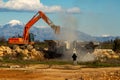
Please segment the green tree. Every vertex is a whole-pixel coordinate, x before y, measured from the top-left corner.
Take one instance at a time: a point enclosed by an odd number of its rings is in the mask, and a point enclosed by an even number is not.
[[[0,39],[0,45],[7,45],[7,41],[4,36],[1,36]]]
[[[118,38],[116,38],[113,43],[113,50],[116,52],[120,52],[120,39]]]
[[[100,46],[102,49],[113,49],[113,41],[111,39],[110,41],[106,41],[101,43]]]

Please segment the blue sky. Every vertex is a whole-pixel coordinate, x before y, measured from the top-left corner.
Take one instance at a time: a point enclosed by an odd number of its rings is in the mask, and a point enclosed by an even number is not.
[[[44,11],[47,15],[54,23],[59,25],[63,27],[66,26],[62,23],[64,22],[64,17],[69,15],[70,17],[75,19],[77,24],[76,26],[77,30],[79,30],[93,36],[109,35],[116,36],[120,36],[120,4],[119,6],[120,1],[118,0],[41,0],[40,3],[41,4],[40,7],[41,7],[40,9]],[[19,8],[15,8],[9,4],[8,7],[6,7],[8,0],[0,0],[1,1],[0,3],[4,1],[4,4],[0,4],[0,21],[0,25],[3,25],[7,23],[12,20],[18,20],[24,23],[24,24],[28,22],[31,18],[37,11],[39,9],[36,9],[38,7],[32,8],[34,9],[30,8],[29,7],[29,11],[28,8],[23,9],[22,7],[18,9]],[[43,21],[41,20],[34,25],[38,26],[49,26]],[[17,1],[13,3],[16,3],[20,0],[14,0]],[[72,23],[69,20],[68,24]],[[25,0],[30,2],[32,0]],[[6,6],[5,7],[1,7],[2,6]],[[47,9],[44,8],[47,7]],[[58,8],[55,8],[56,7]],[[35,9],[35,12],[34,10]]]

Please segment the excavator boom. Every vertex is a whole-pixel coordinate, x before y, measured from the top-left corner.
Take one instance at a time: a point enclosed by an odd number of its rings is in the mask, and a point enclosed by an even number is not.
[[[51,26],[51,27],[55,32],[56,33],[58,34],[60,31],[60,27],[53,24],[53,23],[42,11],[38,11],[38,13],[34,15],[30,21],[26,24],[23,32],[23,37],[21,38],[9,38],[8,42],[11,44],[32,44],[35,42],[31,42],[30,39],[30,35],[29,31],[32,26],[41,18],[50,26]]]

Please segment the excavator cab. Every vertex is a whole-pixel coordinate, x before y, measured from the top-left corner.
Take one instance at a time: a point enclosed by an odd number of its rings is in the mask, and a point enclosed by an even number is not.
[[[19,37],[9,38],[8,41],[10,44],[34,44],[34,34],[33,33],[29,33],[29,38],[26,42],[22,37]]]
[[[35,34],[31,33],[29,35],[29,42],[34,42],[34,35]]]

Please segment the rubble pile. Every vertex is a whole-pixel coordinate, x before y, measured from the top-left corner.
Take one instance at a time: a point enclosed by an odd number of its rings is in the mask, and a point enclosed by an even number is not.
[[[119,57],[120,56],[113,51],[114,50],[108,49],[95,49],[93,53],[96,57],[100,59],[101,57],[101,59],[105,58],[112,59],[118,59]]]
[[[19,46],[15,45],[11,48],[7,46],[0,46],[0,57],[4,57],[6,55],[13,56],[11,57],[16,58],[21,55],[22,55],[22,59],[25,60],[43,60],[44,59],[44,55],[41,51],[37,50],[34,48],[32,47],[34,46],[28,45],[27,47],[23,48]]]

